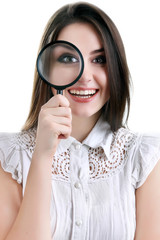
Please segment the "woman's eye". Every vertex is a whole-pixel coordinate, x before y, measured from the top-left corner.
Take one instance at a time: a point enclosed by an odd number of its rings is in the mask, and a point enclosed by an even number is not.
[[[65,64],[69,63],[67,64],[72,63],[77,63],[78,61],[78,60],[75,56],[69,55],[63,55],[58,58],[58,62],[63,63],[67,63]]]
[[[101,64],[105,64],[106,63],[106,59],[105,56],[100,56],[96,57],[93,61],[93,63]]]

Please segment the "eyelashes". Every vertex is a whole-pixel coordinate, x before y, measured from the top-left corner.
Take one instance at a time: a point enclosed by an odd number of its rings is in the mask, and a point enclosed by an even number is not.
[[[60,56],[60,57],[56,60],[61,63],[68,64],[78,63],[79,61],[80,60],[76,57],[70,54],[64,54]]]
[[[93,63],[103,65],[106,63],[106,57],[103,55],[102,55],[95,57],[92,61]]]

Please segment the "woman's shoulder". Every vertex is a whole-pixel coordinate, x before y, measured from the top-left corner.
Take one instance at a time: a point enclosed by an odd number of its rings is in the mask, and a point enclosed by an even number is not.
[[[120,128],[116,131],[112,133],[112,139],[111,148],[117,147],[115,148],[119,147],[119,149],[123,149],[123,150],[127,151],[138,143],[139,139],[139,134],[132,131],[127,128],[122,127]]]
[[[128,129],[124,128],[120,128],[118,131],[113,134],[112,145],[111,143],[112,152],[116,152],[117,148],[119,150],[121,157],[122,159],[122,157],[129,163],[131,167],[132,177],[132,183],[136,189],[137,188],[140,187],[145,181],[157,163],[160,159],[160,134],[144,133],[135,133]]]
[[[0,161],[1,165],[4,170],[4,171],[8,172],[12,174],[13,179],[17,180],[18,184],[22,182],[22,163],[24,156],[24,155],[29,159],[31,159],[35,144],[36,129],[31,129],[27,131],[23,131],[15,133],[0,133]]]
[[[0,148],[2,148],[3,146],[4,149],[10,147],[11,147],[18,150],[28,150],[33,151],[30,149],[34,148],[35,145],[36,129],[34,128],[26,131],[22,131],[14,133],[2,132],[0,134]]]
[[[146,151],[147,153],[149,149],[151,152],[154,148],[154,150],[159,148],[160,140],[160,134],[152,133],[147,133],[135,132],[127,128],[122,127],[112,134],[112,146],[119,144],[120,147],[126,148],[126,150],[128,150],[132,148],[136,148],[137,149],[142,148],[140,149],[144,152]],[[143,147],[143,151],[142,149]]]

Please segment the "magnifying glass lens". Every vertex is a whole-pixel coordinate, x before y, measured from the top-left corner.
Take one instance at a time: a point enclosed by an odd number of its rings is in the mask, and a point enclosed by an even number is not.
[[[81,54],[77,48],[73,45],[67,42],[59,41],[56,42],[58,43],[51,44],[49,45],[39,54],[37,66],[39,74],[40,74],[41,78],[57,89],[63,88],[61,89],[63,89],[75,83],[80,77],[82,73],[83,69],[83,61]]]

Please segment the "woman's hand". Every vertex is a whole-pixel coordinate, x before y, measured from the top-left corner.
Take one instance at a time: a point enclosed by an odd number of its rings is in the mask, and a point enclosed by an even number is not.
[[[71,110],[69,106],[69,102],[67,98],[65,96],[61,95],[56,95],[50,99],[46,104],[42,106],[39,116],[38,123],[36,142],[35,152],[40,156],[44,156],[44,155],[52,158],[54,154],[56,151],[60,139],[69,137],[71,133],[71,123],[72,119]]]

